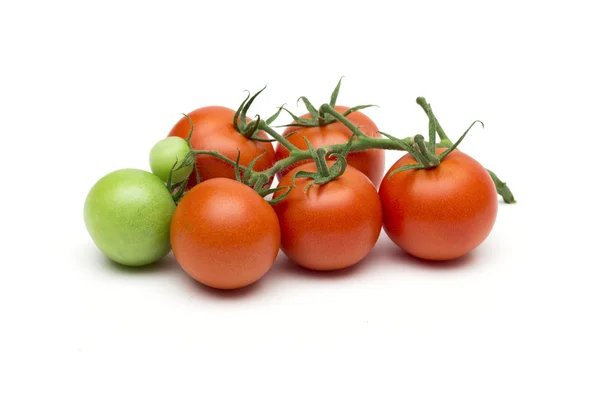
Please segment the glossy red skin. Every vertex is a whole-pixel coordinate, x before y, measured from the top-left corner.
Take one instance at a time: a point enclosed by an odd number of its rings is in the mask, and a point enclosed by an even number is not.
[[[307,146],[304,136],[308,139],[313,147],[316,149],[324,146],[338,144],[344,144],[348,142],[352,134],[350,130],[338,121],[326,125],[314,127],[287,127],[283,133],[283,136],[293,135],[287,138],[290,142],[300,149],[307,150]],[[372,149],[364,151],[350,153],[347,158],[348,164],[356,168],[365,174],[373,183],[376,187],[380,184],[383,174],[385,166],[385,155],[384,150],[378,149]],[[368,136],[377,138],[381,137],[375,124],[369,117],[357,110],[346,117],[357,126]],[[289,157],[289,150],[279,143],[276,145],[275,155],[276,161]],[[289,171],[299,165],[311,162],[311,160],[303,160],[287,169],[280,171],[277,175],[279,180]],[[345,112],[349,107],[337,106],[334,108],[341,113]],[[310,118],[310,114],[305,114],[300,118]]]
[[[458,258],[470,252],[483,242],[491,231],[496,219],[498,203],[495,187],[489,173],[475,160],[463,152],[455,150],[446,157],[438,167],[430,169],[412,170],[397,173],[388,179],[388,174],[404,165],[416,163],[414,158],[408,154],[399,159],[390,169],[380,185],[379,192],[383,209],[383,223],[384,229],[393,242],[408,253],[420,258],[430,260],[449,260]],[[446,149],[437,149],[438,154]]]
[[[215,150],[234,161],[237,157],[239,147],[240,153],[240,164],[246,166],[259,155],[265,153],[254,165],[254,171],[262,171],[272,166],[276,160],[272,143],[254,141],[246,138],[235,129],[233,122],[235,111],[226,107],[216,106],[209,106],[194,110],[188,114],[194,124],[194,131],[190,143],[192,148],[196,150]],[[220,177],[235,179],[235,172],[232,166],[209,155],[198,155],[196,159],[201,179],[203,181]],[[190,129],[190,123],[184,115],[172,128],[168,136],[176,136],[187,139]],[[192,173],[188,182],[188,189],[196,185],[195,173]],[[268,138],[262,130],[258,135],[263,138]]]
[[[192,278],[205,285],[219,289],[236,289],[252,284],[264,276],[273,264],[280,248],[280,228],[277,217],[270,204],[249,187],[237,181],[226,178],[213,178],[197,185],[187,193],[177,207],[171,221],[170,239],[174,255],[181,266]]]
[[[286,198],[273,206],[279,218],[281,229],[281,248],[288,257],[298,264],[309,269],[322,271],[342,269],[357,263],[365,257],[374,246],[381,232],[382,220],[381,204],[375,187],[367,177],[355,168],[348,166],[344,174],[340,177],[324,185],[314,185],[304,192],[305,185],[309,183],[309,179],[296,179],[296,186]],[[278,187],[289,186],[293,176],[297,170],[316,171],[315,162],[297,167],[284,176]],[[283,190],[275,193],[275,199],[282,194]]]

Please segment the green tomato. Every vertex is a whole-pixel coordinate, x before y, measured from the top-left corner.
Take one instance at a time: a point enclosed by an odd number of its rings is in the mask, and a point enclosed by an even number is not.
[[[108,257],[118,263],[129,266],[139,266],[153,263],[170,252],[170,222],[176,206],[164,183],[156,176],[149,172],[135,169],[121,169],[108,174],[100,179],[91,189],[85,201],[84,212],[85,225],[96,246]]]
[[[167,182],[169,173],[177,160],[176,168],[180,166],[183,160],[189,152],[190,148],[186,140],[175,136],[162,139],[153,146],[150,152],[150,167],[153,173],[165,182]],[[193,167],[191,165],[178,170],[174,170],[172,176],[172,183],[179,183],[185,180],[192,171]]]

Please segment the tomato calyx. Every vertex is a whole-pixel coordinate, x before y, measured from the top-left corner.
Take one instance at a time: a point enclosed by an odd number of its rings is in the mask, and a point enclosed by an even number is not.
[[[252,170],[255,164],[265,153],[261,154],[255,158],[245,167],[240,164],[240,159],[241,153],[238,148],[238,154],[234,166],[235,177],[237,181],[249,186],[263,198],[283,188],[270,188],[270,184],[269,184],[271,176],[263,172],[256,172]],[[274,200],[270,199],[266,201],[271,204],[275,204],[283,200],[290,192],[294,187],[293,185],[289,187],[282,187],[287,190],[281,197]],[[244,172],[243,177],[240,172],[240,171]]]
[[[480,123],[484,127],[483,122],[476,120],[472,123],[456,142],[452,143],[443,130],[437,119],[433,113],[431,106],[427,103],[424,97],[418,97],[416,101],[421,106],[428,116],[429,122],[429,141],[425,142],[424,136],[419,134],[415,135],[411,142],[409,153],[417,162],[416,164],[407,164],[393,171],[388,174],[388,179],[397,173],[413,169],[429,169],[438,167],[444,158],[456,149],[471,129],[476,123]],[[436,152],[437,147],[447,148],[439,156]],[[439,134],[442,143],[437,144],[437,138]],[[390,136],[381,132],[384,136],[388,137]]]
[[[247,121],[247,113],[250,107],[256,98],[260,93],[266,89],[266,86],[265,86],[255,94],[251,96],[251,92],[247,91],[247,95],[243,102],[239,106],[234,115],[233,121],[233,125],[238,132],[246,138],[251,139],[258,131],[260,121],[260,117],[256,120],[252,120],[249,124]]]
[[[189,115],[182,113],[188,120],[190,124],[190,130],[186,140],[187,144],[191,151],[183,158],[181,164],[177,158],[169,171],[166,186],[176,205],[180,202],[185,192],[186,187],[189,180],[190,174],[181,182],[173,182],[173,174],[178,171],[186,168],[192,166],[198,182],[200,182],[200,175],[195,161],[195,157],[191,150],[191,141],[194,130],[194,125],[193,121]]]
[[[195,155],[190,151],[186,156],[178,169],[187,167],[188,166],[193,165],[193,167],[197,183],[201,182],[199,171],[198,167],[197,167]],[[192,149],[191,141],[195,128],[194,123],[192,119],[188,114],[182,113],[188,120],[190,124],[190,130],[186,139],[188,146]],[[187,184],[189,177],[184,181],[187,186]]]
[[[178,170],[184,168],[183,162],[178,167],[177,165],[178,161],[176,161],[169,172],[167,181],[166,186],[174,201],[177,205],[183,196],[189,179],[189,176],[185,178],[182,182],[178,183],[174,183],[172,179],[173,173]]]
[[[271,124],[277,119],[284,107],[283,105],[271,116],[266,121],[262,121],[259,115],[255,115],[255,119],[247,123],[247,112],[254,101],[266,88],[266,86],[253,95],[247,90],[247,96],[239,106],[234,115],[233,124],[236,130],[243,136],[248,139],[261,142],[273,142],[277,139],[268,139],[258,136],[257,133],[261,131],[265,126],[269,126]]]
[[[304,187],[304,192],[308,191],[311,186],[315,185],[323,185],[334,180],[343,175],[348,165],[346,158],[348,154],[355,137],[353,133],[350,139],[341,151],[328,154],[327,149],[323,147],[315,150],[308,139],[304,138],[308,146],[308,150],[313,158],[317,167],[317,172],[298,171],[291,180],[294,182],[296,178],[309,178],[310,182]],[[337,160],[330,166],[328,165],[327,158],[334,158]]]
[[[195,155],[191,146],[191,141],[194,130],[194,125],[193,121],[189,115],[182,113],[188,120],[190,124],[190,130],[186,139],[185,139],[190,149],[188,153],[183,159],[181,163],[177,159],[171,168],[168,175],[166,186],[176,205],[180,202],[185,192],[190,175],[187,176],[183,181],[178,183],[173,181],[173,174],[178,171],[186,168],[192,166],[196,177],[197,182],[201,182],[199,171],[196,162]]]
[[[313,127],[326,125],[339,121],[334,116],[329,113],[324,112],[322,109],[317,110],[307,97],[302,96],[298,98],[297,102],[302,101],[310,115],[310,118],[302,118],[297,116],[287,109],[282,106],[282,107],[290,116],[294,122],[286,125],[282,125],[281,127],[287,127],[291,126],[300,127]],[[331,95],[330,101],[328,104],[331,108],[335,108],[343,76],[338,82]],[[376,107],[376,105],[360,105],[352,107],[340,114],[345,117],[354,112],[371,107]]]

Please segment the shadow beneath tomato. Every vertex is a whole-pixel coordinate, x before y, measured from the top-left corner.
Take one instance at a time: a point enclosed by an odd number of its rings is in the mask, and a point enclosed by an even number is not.
[[[182,273],[186,275],[186,280],[191,289],[202,295],[211,297],[217,299],[233,300],[248,297],[257,294],[261,289],[263,280],[262,279],[248,286],[242,288],[226,290],[213,288],[205,285],[193,279],[182,270]]]
[[[274,265],[281,273],[289,276],[296,277],[314,279],[349,279],[364,272],[365,268],[370,263],[371,253],[362,260],[355,264],[345,268],[331,271],[323,271],[313,270],[303,267],[284,256],[282,258],[278,265]]]
[[[459,258],[453,260],[441,261],[424,260],[398,249],[399,253],[396,258],[404,261],[404,263],[411,266],[435,270],[446,270],[463,269],[472,266],[476,263],[476,259],[478,258],[474,252],[471,252]]]
[[[179,266],[172,253],[170,253],[154,263],[143,266],[129,266],[117,263],[104,255],[100,251],[96,251],[96,255],[98,259],[98,263],[102,266],[117,273],[130,275],[141,274],[163,273]]]
[[[435,270],[447,270],[464,269],[475,265],[478,259],[477,251],[475,250],[457,259],[445,261],[434,261],[421,259],[410,254],[401,249],[390,240],[386,238],[376,245],[372,252],[374,262],[393,264],[400,266],[405,266]]]

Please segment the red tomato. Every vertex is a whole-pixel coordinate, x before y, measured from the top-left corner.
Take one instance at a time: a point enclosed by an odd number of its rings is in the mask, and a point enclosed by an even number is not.
[[[240,149],[240,164],[246,166],[255,158],[261,154],[266,153],[254,165],[254,171],[262,171],[272,166],[275,161],[274,151],[271,143],[251,140],[246,138],[237,131],[233,123],[235,111],[228,108],[217,106],[210,106],[197,109],[188,114],[194,124],[194,131],[190,143],[193,150],[216,150],[230,159],[235,160]],[[198,155],[196,159],[199,172],[202,181],[220,177],[235,179],[235,172],[232,166],[209,155]],[[184,115],[171,130],[168,136],[177,136],[187,139],[191,127],[189,121]],[[188,189],[196,185],[196,177],[193,171],[188,182]],[[267,138],[266,134],[261,131],[257,135],[262,138]]]
[[[309,140],[312,146],[316,149],[323,146],[347,143],[352,135],[352,131],[337,121],[323,126],[309,127],[289,127],[282,133],[290,142],[300,149],[307,150],[307,145],[304,137]],[[347,157],[348,164],[363,172],[373,183],[376,187],[380,184],[384,170],[384,150],[378,149],[371,149],[364,151],[350,153]],[[381,137],[374,122],[363,113],[356,111],[346,117],[367,135],[373,137]],[[289,156],[289,150],[278,143],[275,153],[276,162]],[[300,164],[312,162],[312,160],[303,160],[287,169],[279,172],[277,176],[280,180],[286,173]],[[335,110],[341,113],[345,112],[349,107],[335,106]],[[310,114],[305,114],[300,118],[310,118]]]
[[[409,170],[397,173],[388,179],[388,173],[408,164],[417,163],[408,153],[398,160],[390,169],[382,181],[379,192],[383,209],[383,223],[384,229],[393,242],[407,252],[417,257],[430,260],[448,260],[460,257],[474,249],[484,241],[491,231],[496,219],[498,203],[494,184],[488,172],[475,160],[463,152],[455,150],[442,160],[438,167],[429,169]],[[446,149],[437,149],[438,154]]]
[[[367,177],[355,168],[348,166],[344,174],[340,177],[323,185],[313,185],[304,193],[305,185],[311,181],[305,178],[296,179],[296,186],[285,199],[273,206],[278,216],[281,228],[281,248],[288,257],[303,267],[314,270],[332,270],[341,269],[355,264],[364,258],[374,246],[380,234],[382,223],[382,214],[380,201],[375,187]],[[315,172],[317,168],[314,162],[297,167],[284,176],[278,187],[289,186],[296,171],[300,170]],[[275,198],[279,197],[284,191],[275,192]]]
[[[171,222],[170,240],[175,257],[182,267],[191,277],[208,286],[220,289],[232,289],[244,287],[258,280],[272,267],[280,246],[280,228],[277,217],[270,204],[249,187],[237,181],[224,178],[215,178],[201,183],[187,193],[177,207]]]

